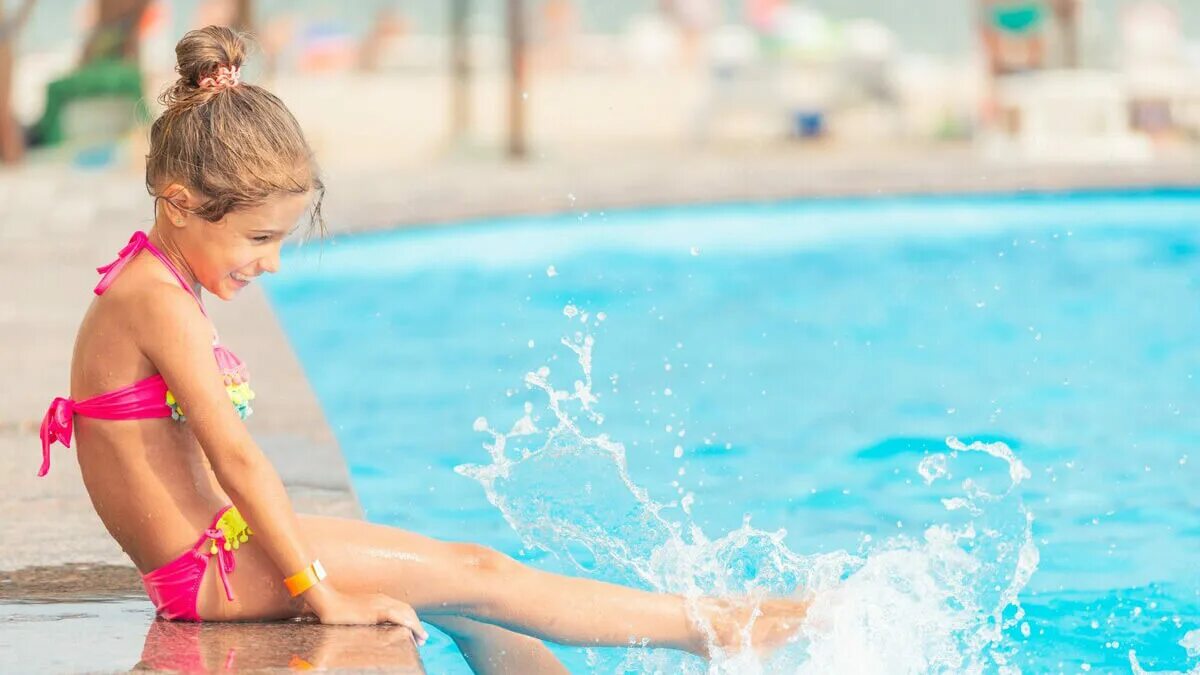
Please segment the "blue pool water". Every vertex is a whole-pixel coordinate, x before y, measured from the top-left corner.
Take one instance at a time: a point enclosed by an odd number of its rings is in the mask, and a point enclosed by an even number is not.
[[[816,200],[517,218],[349,237],[291,250],[267,289],[342,445],[367,518],[441,538],[484,542],[539,567],[681,593],[817,588],[824,628],[769,663],[732,660],[717,666],[727,672],[888,670],[1070,672],[1185,671],[1200,661],[1200,513],[1198,413],[1200,192],[1141,192],[969,197]],[[560,648],[573,672],[704,672],[695,658],[641,650]],[[443,637],[423,651],[430,672],[467,672]]]

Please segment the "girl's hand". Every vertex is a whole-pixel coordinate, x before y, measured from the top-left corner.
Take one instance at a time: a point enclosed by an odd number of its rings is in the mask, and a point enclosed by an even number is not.
[[[424,644],[428,636],[411,605],[382,594],[371,594],[355,595],[333,592],[324,597],[319,608],[313,607],[322,624],[355,625],[365,625],[389,623],[405,627],[410,631],[419,646]]]

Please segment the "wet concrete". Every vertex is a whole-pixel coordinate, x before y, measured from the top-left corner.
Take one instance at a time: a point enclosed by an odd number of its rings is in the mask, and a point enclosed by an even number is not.
[[[151,605],[144,599],[114,597],[84,602],[0,602],[0,671],[8,673],[100,673],[138,671],[195,673],[229,671],[240,672],[286,672],[315,669],[346,672],[425,673],[408,630],[392,626],[330,626],[304,621],[244,624],[167,622],[155,619]]]
[[[57,566],[37,566],[0,572],[0,603],[13,602],[77,602],[91,600],[106,600],[136,598],[144,599],[145,595],[138,572],[132,566],[120,565],[71,563]]]

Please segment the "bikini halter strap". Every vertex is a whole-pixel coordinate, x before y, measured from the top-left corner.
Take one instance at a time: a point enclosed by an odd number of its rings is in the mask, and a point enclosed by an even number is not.
[[[106,265],[97,268],[97,272],[103,275],[94,290],[95,295],[100,295],[107,291],[126,264],[144,249],[153,255],[169,270],[179,283],[196,301],[202,312],[207,316],[206,312],[200,299],[189,284],[178,270],[162,252],[150,242],[148,237],[143,231],[135,231],[128,243],[117,253],[117,259]]]

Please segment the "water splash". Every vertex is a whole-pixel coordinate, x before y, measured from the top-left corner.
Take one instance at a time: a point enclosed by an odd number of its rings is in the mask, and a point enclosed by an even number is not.
[[[1033,515],[1022,505],[1016,488],[1031,473],[1004,443],[964,443],[948,437],[948,452],[926,457],[916,469],[928,485],[951,477],[960,455],[979,452],[1006,465],[1008,488],[990,491],[969,478],[942,500],[950,522],[928,526],[920,537],[895,536],[857,554],[841,551],[806,556],[788,549],[785,530],[765,531],[753,527],[748,516],[739,528],[714,538],[700,529],[682,503],[657,501],[630,477],[625,446],[599,430],[605,420],[596,407],[601,395],[592,389],[592,337],[578,332],[560,342],[573,353],[582,376],[565,389],[555,387],[548,366],[525,375],[525,387],[545,398],[544,410],[526,402],[523,415],[504,432],[481,416],[474,429],[491,437],[484,445],[492,460],[487,464],[458,466],[456,471],[481,483],[489,499],[528,547],[548,551],[591,577],[686,596],[694,618],[711,638],[711,629],[698,620],[697,601],[706,596],[768,597],[808,593],[814,599],[802,640],[761,661],[751,653],[717,654],[711,662],[663,650],[629,650],[610,663],[610,654],[588,650],[587,665],[598,672],[622,669],[644,672],[721,673],[804,672],[1020,672],[1011,662],[1021,640],[1013,634],[1025,615],[1018,598],[1039,563],[1032,535]],[[581,310],[569,305],[563,315],[575,321]]]
[[[1187,671],[1147,671],[1141,665],[1136,654],[1136,650],[1131,649],[1128,653],[1132,675],[1200,675],[1200,664],[1195,665]],[[1183,647],[1189,660],[1200,657],[1200,629],[1196,629],[1187,632],[1177,644]]]
[[[1179,645],[1185,648],[1189,658],[1195,658],[1200,657],[1200,629],[1190,631],[1180,640]]]

